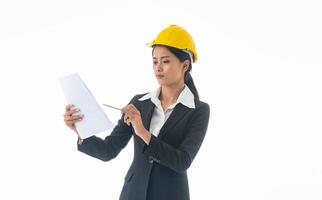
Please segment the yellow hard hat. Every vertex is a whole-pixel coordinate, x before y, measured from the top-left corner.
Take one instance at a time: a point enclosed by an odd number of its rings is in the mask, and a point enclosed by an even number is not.
[[[186,50],[190,52],[193,56],[193,62],[196,62],[198,58],[197,53],[195,48],[195,44],[191,35],[183,28],[177,25],[171,25],[161,31],[157,37],[152,43],[148,43],[148,45],[152,47],[154,45],[164,45],[177,48],[177,49]]]

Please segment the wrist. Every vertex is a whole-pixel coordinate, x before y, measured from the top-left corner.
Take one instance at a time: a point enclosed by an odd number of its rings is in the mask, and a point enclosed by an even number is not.
[[[141,139],[148,145],[151,139],[151,133],[149,131],[145,130],[140,136]]]

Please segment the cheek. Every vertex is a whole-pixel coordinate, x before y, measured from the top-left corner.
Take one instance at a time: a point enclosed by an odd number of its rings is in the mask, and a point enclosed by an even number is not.
[[[174,79],[178,79],[181,78],[182,74],[182,72],[179,68],[179,66],[169,66],[166,71],[166,72],[169,78],[170,77]]]
[[[164,70],[172,74],[175,73],[177,73],[178,68],[177,70],[177,68],[179,67],[173,64],[168,64],[164,66]]]

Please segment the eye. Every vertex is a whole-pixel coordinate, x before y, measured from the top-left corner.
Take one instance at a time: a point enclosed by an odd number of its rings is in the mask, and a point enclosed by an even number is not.
[[[157,61],[153,61],[153,63],[155,66],[158,62]]]
[[[169,60],[162,61],[164,62],[162,63],[166,64],[170,62]]]

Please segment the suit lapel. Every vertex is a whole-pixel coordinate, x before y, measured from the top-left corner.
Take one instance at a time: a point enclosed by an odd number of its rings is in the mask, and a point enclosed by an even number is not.
[[[189,110],[190,109],[186,107],[180,103],[178,104],[177,104],[169,117],[161,129],[159,133],[158,138],[162,139],[161,138],[166,134],[168,130],[174,126],[174,125],[178,123]]]
[[[155,105],[150,101],[152,100],[147,100],[143,102],[141,113],[141,117],[143,122],[144,127],[149,131],[151,119],[152,117]]]
[[[149,100],[145,100],[144,102],[143,100],[141,107],[140,105],[140,110],[142,122],[145,128],[149,131],[151,119],[153,114],[154,108],[154,104]],[[139,138],[140,137],[135,134],[134,133],[134,137],[138,139],[136,140],[138,145],[141,146],[142,150],[144,150],[145,144],[143,140]]]

